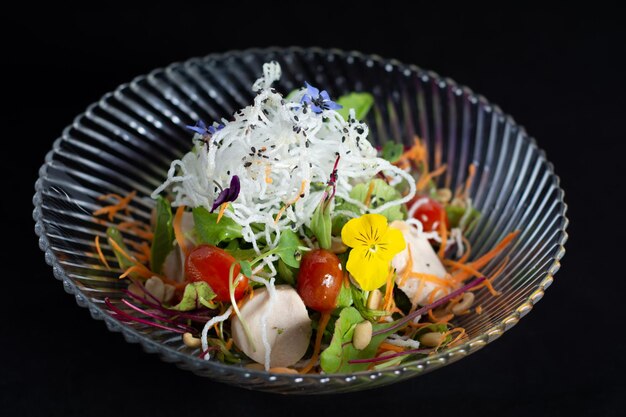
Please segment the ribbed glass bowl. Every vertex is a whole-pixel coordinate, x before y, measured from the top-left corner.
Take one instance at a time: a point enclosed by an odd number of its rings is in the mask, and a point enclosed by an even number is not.
[[[284,393],[323,393],[352,391],[384,385],[420,375],[459,360],[496,339],[528,313],[543,296],[559,267],[567,237],[564,195],[552,165],[523,128],[489,101],[452,81],[415,66],[360,53],[335,50],[288,48],[269,48],[215,54],[158,69],[116,89],[91,106],[68,126],[46,157],[35,186],[34,209],[35,228],[44,257],[67,292],[74,295],[79,306],[88,308],[93,318],[104,321],[111,331],[121,332],[128,342],[141,344],[145,350],[198,375],[242,387]],[[200,119],[210,121],[229,116],[253,100],[252,83],[260,76],[263,62],[278,60],[284,73],[276,88],[285,93],[302,86],[305,80],[328,91],[334,98],[346,92],[365,91],[374,94],[375,106],[366,119],[371,129],[370,140],[379,146],[390,140],[411,145],[416,134],[426,142],[432,167],[445,163],[449,169],[438,179],[439,185],[453,189],[464,181],[471,162],[478,168],[469,194],[482,216],[470,236],[474,258],[486,252],[508,233],[519,228],[520,237],[484,270],[487,275],[504,255],[510,257],[510,263],[493,285],[503,294],[495,298],[483,289],[475,301],[483,307],[482,314],[461,317],[457,324],[467,329],[467,342],[437,354],[387,370],[351,374],[315,375],[271,374],[198,358],[198,352],[183,345],[180,335],[141,325],[119,322],[109,314],[104,304],[104,298],[119,299],[126,284],[118,280],[119,271],[107,271],[94,253],[93,241],[97,234],[104,238],[107,222],[96,222],[90,213],[101,206],[97,198],[106,193],[124,194],[136,189],[139,197],[130,207],[134,218],[148,222],[153,204],[148,195],[164,180],[169,163],[190,149],[190,132],[183,127]],[[104,245],[105,255],[112,256],[109,246]]]

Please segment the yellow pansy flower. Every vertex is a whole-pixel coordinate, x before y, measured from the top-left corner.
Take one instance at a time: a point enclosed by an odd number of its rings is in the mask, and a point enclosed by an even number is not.
[[[346,223],[342,230],[341,235],[343,243],[352,248],[347,263],[347,269],[363,290],[370,291],[378,288],[385,284],[392,258],[398,253],[405,249],[406,245],[402,232],[389,226],[385,216],[378,214],[366,214],[360,217],[352,219]]]

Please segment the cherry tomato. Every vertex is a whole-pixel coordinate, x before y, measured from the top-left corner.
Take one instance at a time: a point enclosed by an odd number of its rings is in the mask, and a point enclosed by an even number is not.
[[[449,228],[449,223],[446,211],[441,204],[429,197],[425,196],[421,196],[417,195],[408,205],[409,209],[415,204],[420,204],[413,215],[413,217],[421,222],[423,226],[423,230],[427,232],[440,230],[439,229],[442,213],[445,223],[446,228]]]
[[[193,282],[200,281],[206,282],[216,294],[215,301],[230,301],[229,288],[229,273],[231,265],[236,262],[235,258],[222,249],[211,245],[201,245],[194,248],[187,257],[185,268],[187,279]],[[235,300],[241,299],[248,285],[248,279],[242,275],[234,292]],[[240,265],[236,264],[232,276],[237,277],[240,271]]]
[[[328,312],[333,310],[336,306],[337,300],[343,280],[343,275],[340,262],[336,255],[329,251],[321,249],[317,249],[306,253],[302,258],[297,280],[297,290],[305,305],[314,310],[320,312]]]

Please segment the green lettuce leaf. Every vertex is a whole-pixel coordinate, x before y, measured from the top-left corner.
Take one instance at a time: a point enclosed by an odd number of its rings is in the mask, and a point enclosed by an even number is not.
[[[287,265],[294,268],[299,268],[300,264],[300,258],[301,256],[299,247],[303,245],[302,244],[296,233],[289,229],[286,229],[281,232],[278,245],[272,252],[278,255],[283,262]]]
[[[353,108],[355,111],[355,116],[358,121],[364,119],[374,103],[374,97],[368,93],[351,93],[339,97],[336,103],[341,105],[344,107],[336,111],[340,114],[347,120],[349,115],[349,110]]]
[[[173,248],[174,235],[173,224],[173,217],[169,201],[160,196],[157,198],[156,211],[156,221],[154,231],[154,236],[151,247],[150,266],[152,271],[158,274],[162,272],[163,264],[167,256]]]
[[[374,357],[380,345],[393,331],[385,332],[373,337],[368,346],[361,350],[357,350],[352,344],[352,339],[355,327],[364,320],[360,313],[354,307],[348,307],[343,309],[335,323],[333,335],[330,345],[320,354],[320,363],[323,370],[327,373],[349,373],[366,370],[369,365],[368,363],[360,364],[350,364],[349,361],[356,359],[364,359]],[[373,332],[390,327],[391,323],[377,324],[373,325]]]
[[[225,216],[217,223],[218,213],[211,213],[203,207],[198,207],[193,209],[193,215],[195,226],[195,230],[199,243],[217,245],[222,242],[227,242],[242,237],[242,230],[241,226],[231,219]]]
[[[381,156],[384,159],[392,163],[397,162],[403,154],[404,148],[402,144],[394,142],[386,142],[383,146]]]
[[[109,241],[113,240],[126,254],[130,253],[129,249],[124,242],[121,232],[115,227],[112,226],[107,229],[106,233]],[[129,260],[123,255],[119,252],[111,245],[112,249],[114,253],[119,266],[121,270],[126,270],[135,264]],[[141,277],[137,274],[133,272],[129,274],[130,277],[136,279]]]
[[[310,228],[312,232],[317,238],[320,248],[325,249],[331,249],[331,239],[332,225],[330,213],[330,204],[325,204],[321,203],[316,209],[313,214],[310,225]]]
[[[387,202],[400,199],[402,197],[399,191],[394,188],[381,179],[373,179],[374,185],[370,201],[370,207],[375,208]],[[389,222],[397,220],[403,220],[407,214],[404,205],[397,205],[387,209],[380,213],[387,218]],[[366,199],[369,190],[370,182],[363,184],[357,184],[350,193],[350,197],[364,203]],[[342,202],[335,207],[335,211],[344,210],[351,211],[358,215],[363,214],[360,208],[353,204]],[[348,217],[339,215],[333,219],[333,233],[338,233],[348,220]]]
[[[203,306],[212,309],[217,307],[215,303],[211,302],[216,296],[216,295],[209,285],[203,281],[186,284],[182,299],[178,304],[168,308],[170,309],[180,311],[188,311],[195,310]]]

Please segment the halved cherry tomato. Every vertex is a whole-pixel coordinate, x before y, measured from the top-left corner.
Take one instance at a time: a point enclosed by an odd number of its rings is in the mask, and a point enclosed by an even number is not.
[[[194,248],[188,255],[185,265],[185,270],[187,279],[194,282],[201,281],[208,283],[216,295],[215,301],[230,301],[229,288],[229,273],[231,265],[236,262],[235,258],[222,249],[211,245],[201,245]],[[248,285],[248,279],[242,275],[234,292],[235,300],[241,299]],[[234,268],[233,277],[237,277],[240,272],[240,266],[238,262]]]
[[[423,230],[427,232],[436,231],[439,229],[442,213],[444,219],[446,228],[449,228],[449,223],[446,211],[442,205],[430,197],[418,195],[408,203],[409,211],[414,204],[420,204],[413,215],[413,217],[421,222],[423,226]]]
[[[337,300],[343,280],[343,275],[340,262],[337,256],[333,253],[329,251],[321,249],[316,249],[305,254],[302,258],[297,281],[297,290],[305,305],[314,310],[320,312],[328,312],[333,310],[336,306]]]

